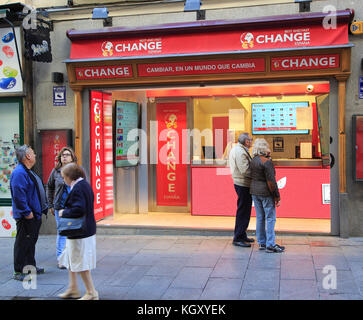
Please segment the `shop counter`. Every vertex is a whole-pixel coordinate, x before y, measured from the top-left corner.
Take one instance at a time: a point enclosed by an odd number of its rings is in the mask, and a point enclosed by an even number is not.
[[[329,192],[322,191],[330,189],[330,172],[329,168],[324,168],[319,165],[319,161],[311,161],[310,165],[305,161],[294,161],[294,166],[286,166],[293,164],[290,162],[276,161],[276,179],[278,183],[281,197],[281,205],[277,210],[277,217],[294,218],[317,218],[330,219],[330,201]],[[223,216],[235,216],[237,199],[232,178],[228,167],[215,163],[207,165],[207,164],[191,164],[191,215],[198,215]],[[254,206],[252,209],[252,216],[255,216]],[[277,167],[277,163],[284,165]]]

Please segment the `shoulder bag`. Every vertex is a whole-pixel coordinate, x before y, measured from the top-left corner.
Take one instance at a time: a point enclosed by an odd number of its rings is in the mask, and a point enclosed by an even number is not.
[[[86,230],[85,221],[85,215],[79,218],[68,218],[60,217],[59,220],[58,227],[58,231],[61,236],[74,237],[82,236],[84,235]]]

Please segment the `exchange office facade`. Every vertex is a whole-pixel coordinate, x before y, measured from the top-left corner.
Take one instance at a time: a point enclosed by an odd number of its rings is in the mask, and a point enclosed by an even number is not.
[[[353,16],[352,10],[337,11],[337,26],[333,29],[324,28],[323,23],[326,14],[313,13],[290,16],[266,17],[254,20],[208,21],[145,27],[132,29],[118,28],[95,30],[68,30],[67,35],[71,42],[70,58],[66,60],[69,84],[75,94],[75,149],[79,160],[89,172],[95,195],[96,220],[118,213],[185,212],[192,215],[231,216],[235,214],[235,195],[226,160],[231,146],[240,132],[248,131],[254,138],[266,138],[272,149],[283,202],[277,213],[278,218],[323,219],[329,220],[329,232],[334,235],[340,235],[340,221],[346,199],[346,84],[351,72],[351,45],[348,39],[348,28]],[[207,132],[200,138],[183,139],[185,132]],[[131,139],[127,134],[133,129],[142,129]],[[137,152],[125,152],[136,146]]]

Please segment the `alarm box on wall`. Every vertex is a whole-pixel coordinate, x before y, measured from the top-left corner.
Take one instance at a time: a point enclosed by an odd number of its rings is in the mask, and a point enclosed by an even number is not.
[[[353,148],[352,157],[353,161],[353,179],[356,181],[363,181],[363,115],[352,115],[352,126]]]

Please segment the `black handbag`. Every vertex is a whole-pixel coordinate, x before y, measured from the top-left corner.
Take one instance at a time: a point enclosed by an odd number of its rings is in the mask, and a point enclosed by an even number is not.
[[[64,236],[70,237],[74,237],[83,236],[85,233],[85,216],[83,216],[79,218],[67,218],[61,217],[59,218],[58,229],[59,235]]]

